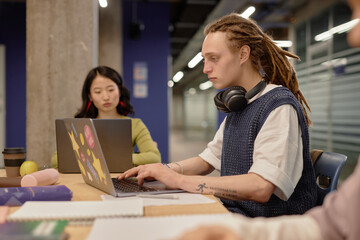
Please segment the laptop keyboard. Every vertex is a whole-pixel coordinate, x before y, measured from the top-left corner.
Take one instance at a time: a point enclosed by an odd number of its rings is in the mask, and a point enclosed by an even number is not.
[[[123,192],[141,192],[158,191],[155,189],[150,187],[140,186],[139,186],[137,182],[129,179],[125,179],[119,180],[116,178],[112,178],[113,184],[116,190],[116,191]]]

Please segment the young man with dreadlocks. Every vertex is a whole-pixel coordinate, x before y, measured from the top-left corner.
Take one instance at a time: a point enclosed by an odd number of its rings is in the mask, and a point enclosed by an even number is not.
[[[326,196],[322,205],[311,209],[304,214],[300,215],[283,216],[271,218],[246,218],[239,214],[233,214],[233,218],[227,219],[220,221],[216,224],[203,225],[184,232],[177,240],[239,240],[243,239],[270,240],[340,240],[356,240],[360,239],[360,230],[359,226],[360,216],[360,210],[358,206],[360,201],[360,155],[356,166],[353,172],[341,185],[338,190],[330,193]],[[358,22],[351,30],[347,36],[348,43],[353,47],[360,47],[360,23]],[[352,19],[360,19],[360,0],[349,0],[347,1],[352,11]]]
[[[205,37],[202,47],[204,62],[203,71],[217,89],[227,89],[215,95],[215,103],[218,109],[228,113],[213,139],[199,156],[168,165],[154,164],[135,167],[120,175],[119,179],[137,176],[139,184],[142,184],[145,178],[154,178],[174,189],[178,188],[194,193],[212,194],[220,198],[226,207],[231,211],[252,217],[261,216],[267,217],[288,214],[302,214],[316,204],[316,189],[315,176],[310,156],[308,126],[311,122],[306,111],[309,107],[298,86],[298,81],[294,70],[287,57],[298,59],[298,57],[276,46],[272,39],[267,35],[251,20],[245,19],[237,14],[231,14],[223,17],[207,26],[204,31]],[[203,176],[215,170],[221,171],[221,177]]]

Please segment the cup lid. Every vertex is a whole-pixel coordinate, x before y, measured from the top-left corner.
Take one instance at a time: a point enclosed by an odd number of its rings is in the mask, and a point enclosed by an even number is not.
[[[22,153],[26,153],[25,149],[22,147],[18,147],[14,148],[5,148],[3,152],[1,153],[6,154],[15,154]]]

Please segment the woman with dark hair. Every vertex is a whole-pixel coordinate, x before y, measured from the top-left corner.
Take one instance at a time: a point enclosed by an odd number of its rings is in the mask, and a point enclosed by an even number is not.
[[[131,119],[132,129],[132,141],[133,147],[137,146],[139,153],[133,153],[133,165],[141,165],[151,163],[161,163],[161,155],[147,128],[141,119],[128,117],[127,115],[134,115],[133,107],[130,102],[130,92],[123,84],[123,80],[119,73],[110,67],[104,66],[98,66],[89,72],[85,80],[82,91],[82,106],[77,114],[75,114],[75,118],[87,118],[110,119]],[[52,164],[55,168],[57,164]]]
[[[147,128],[141,119],[127,117],[127,115],[134,115],[133,107],[130,102],[130,91],[124,86],[122,78],[118,72],[111,68],[106,66],[98,66],[89,72],[85,80],[82,91],[82,97],[83,103],[81,109],[75,116],[75,118],[88,118],[111,119],[122,119],[126,118],[132,120],[132,144],[138,146],[139,153],[133,153],[133,161],[134,165],[139,165],[151,163],[157,163],[161,162],[161,155]]]
[[[119,73],[110,67],[100,66],[91,70],[88,74],[85,80],[82,91],[82,97],[83,103],[78,113],[75,114],[75,118],[121,118],[128,115],[134,115],[134,111],[132,106],[130,103],[130,92],[123,84],[123,80]],[[104,105],[101,104],[102,100]],[[102,88],[103,84],[105,88]]]

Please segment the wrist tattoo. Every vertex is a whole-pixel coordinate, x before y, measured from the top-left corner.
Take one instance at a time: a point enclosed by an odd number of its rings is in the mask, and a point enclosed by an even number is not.
[[[204,188],[208,188],[206,185],[206,183],[201,183],[203,184],[199,184],[197,189],[196,190],[196,191],[200,191],[202,194],[204,190]]]

